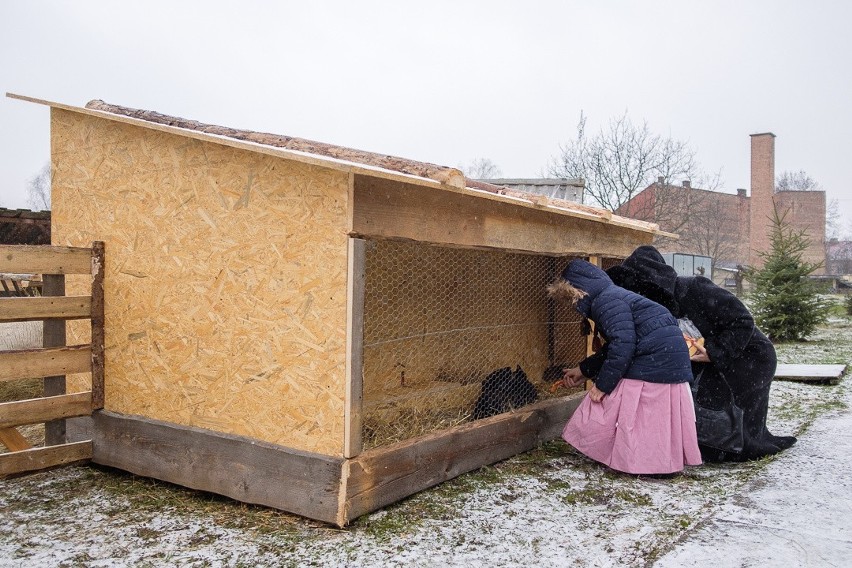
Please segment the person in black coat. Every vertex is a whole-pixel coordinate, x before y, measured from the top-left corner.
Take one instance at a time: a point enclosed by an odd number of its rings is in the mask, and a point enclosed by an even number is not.
[[[774,436],[766,428],[770,389],[777,363],[774,346],[756,326],[751,313],[736,296],[702,276],[680,277],[667,263],[655,247],[646,245],[638,248],[621,264],[608,269],[607,273],[615,284],[640,294],[666,307],[676,318],[689,318],[704,337],[704,348],[697,345],[698,351],[692,358],[694,375],[701,373],[696,400],[704,407],[722,408],[732,401],[743,410],[744,438],[743,450],[739,454],[701,447],[704,462],[741,461],[756,459],[782,451],[795,443],[796,438],[791,436]]]

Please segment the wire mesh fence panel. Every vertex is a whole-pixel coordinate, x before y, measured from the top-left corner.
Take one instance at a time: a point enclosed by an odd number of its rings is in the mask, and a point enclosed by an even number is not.
[[[365,448],[392,443],[518,408],[544,398],[569,394],[563,389],[551,395],[550,385],[561,376],[561,366],[575,364],[586,355],[586,340],[581,331],[581,318],[572,308],[557,305],[547,297],[546,287],[571,259],[537,255],[441,247],[419,243],[371,240],[366,246],[363,360],[363,439]]]
[[[614,266],[619,265],[623,262],[622,258],[607,257],[603,257],[601,260],[601,268],[606,270]]]

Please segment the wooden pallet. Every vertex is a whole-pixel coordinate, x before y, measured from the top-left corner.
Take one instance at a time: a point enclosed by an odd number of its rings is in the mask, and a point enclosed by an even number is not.
[[[778,364],[775,375],[775,380],[783,380],[837,384],[846,372],[846,365],[838,364]]]

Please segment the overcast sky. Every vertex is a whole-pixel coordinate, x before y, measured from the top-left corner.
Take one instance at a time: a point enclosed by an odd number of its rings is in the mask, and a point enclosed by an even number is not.
[[[581,110],[588,117],[587,130],[594,131],[625,112],[635,124],[646,121],[653,132],[688,142],[706,172],[721,172],[724,192],[749,187],[750,133],[776,133],[776,172],[804,170],[840,203],[845,233],[852,235],[852,39],[852,3],[843,0],[629,1],[310,1],[232,1],[58,2],[1,0],[0,11],[0,90],[80,106],[92,99],[228,126],[295,136],[451,166],[465,165],[478,158],[490,158],[506,177],[538,177],[559,148],[574,137]],[[48,108],[3,97],[0,101],[0,207],[27,207],[27,183],[49,160]]]

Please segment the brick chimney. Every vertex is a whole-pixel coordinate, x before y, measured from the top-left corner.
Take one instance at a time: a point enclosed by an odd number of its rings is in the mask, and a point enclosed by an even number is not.
[[[749,264],[756,267],[762,265],[762,260],[756,253],[760,251],[768,251],[770,247],[771,220],[773,213],[773,201],[775,185],[775,165],[774,161],[775,135],[771,133],[751,134],[751,186],[749,236]]]

